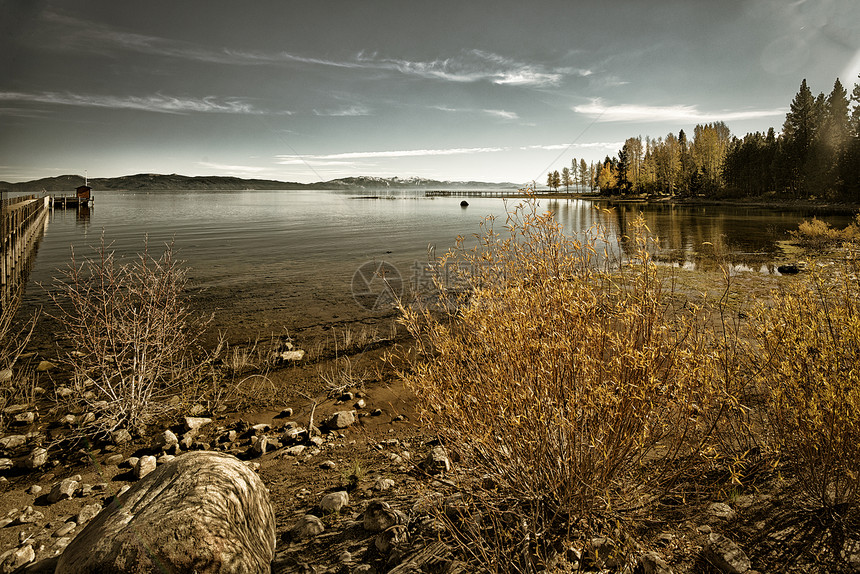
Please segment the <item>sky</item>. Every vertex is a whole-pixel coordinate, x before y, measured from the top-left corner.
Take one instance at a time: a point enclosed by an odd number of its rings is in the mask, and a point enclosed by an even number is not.
[[[838,76],[850,93],[860,74],[860,0],[567,0],[301,1],[149,0],[141,3],[110,0],[0,0],[0,180],[15,182],[66,174],[111,177],[140,173],[232,176],[308,182],[363,176],[520,183],[545,180],[546,171],[569,166],[573,157],[592,162],[617,153],[627,137],[660,137],[712,121],[724,121],[735,135],[781,127],[789,105],[805,77],[814,93],[830,92]]]

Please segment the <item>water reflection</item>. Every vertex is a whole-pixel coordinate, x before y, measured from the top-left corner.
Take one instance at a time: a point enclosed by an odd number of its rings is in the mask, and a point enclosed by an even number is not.
[[[76,223],[83,226],[88,228],[90,223],[91,215],[91,207],[88,205],[82,205],[77,208],[76,213]]]
[[[777,272],[774,261],[786,256],[782,246],[801,221],[815,216],[837,227],[847,226],[852,220],[851,215],[839,213],[817,213],[801,210],[783,210],[772,208],[725,206],[694,206],[636,203],[611,205],[607,203],[578,200],[552,200],[547,203],[547,209],[552,211],[566,233],[573,233],[590,228],[598,224],[604,227],[611,241],[622,238],[616,242],[628,256],[634,246],[624,238],[633,234],[633,223],[641,213],[649,230],[657,239],[656,261],[686,269],[713,270],[725,265],[734,272],[751,271],[771,274]]]

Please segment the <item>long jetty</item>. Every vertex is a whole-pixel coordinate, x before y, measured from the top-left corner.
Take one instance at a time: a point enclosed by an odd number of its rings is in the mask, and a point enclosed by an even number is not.
[[[501,198],[518,196],[523,194],[515,190],[511,190],[507,191],[503,190],[427,190],[424,197],[490,197]]]
[[[28,271],[34,249],[45,230],[50,204],[50,196],[40,197],[31,195],[7,198],[4,192],[0,198],[0,302],[5,306],[11,292],[17,289]]]

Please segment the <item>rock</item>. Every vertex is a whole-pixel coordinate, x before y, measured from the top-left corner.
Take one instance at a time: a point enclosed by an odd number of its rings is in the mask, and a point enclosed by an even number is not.
[[[294,525],[290,532],[294,538],[301,540],[312,538],[322,533],[325,529],[321,520],[317,517],[313,515],[305,515]]]
[[[320,463],[319,467],[323,469],[330,470],[335,469],[337,466],[336,462],[332,460],[327,460]]]
[[[12,422],[17,425],[27,425],[32,424],[35,420],[35,413],[31,411],[27,411],[14,415]]]
[[[641,567],[642,574],[673,574],[673,571],[661,556],[655,552],[648,552],[641,556],[639,560]]]
[[[86,505],[81,509],[76,518],[76,522],[79,524],[84,524],[88,522],[97,516],[102,509],[102,505],[96,503]]]
[[[68,535],[77,527],[77,523],[73,522],[67,522],[55,530],[52,536],[58,538],[64,537]]]
[[[271,425],[264,423],[254,424],[250,427],[254,434],[259,435],[259,434],[267,432],[271,430]]]
[[[363,519],[363,528],[371,532],[380,532],[400,523],[400,516],[391,508],[389,504],[383,501],[372,501],[365,511]]]
[[[69,388],[64,386],[60,386],[55,389],[57,396],[64,399],[70,397],[74,392]]]
[[[51,362],[46,360],[41,360],[36,369],[37,372],[45,372],[56,368],[55,364]]]
[[[281,410],[279,414],[274,417],[275,418],[288,418],[293,416],[293,409],[291,408],[286,408],[282,410]]]
[[[167,454],[162,454],[162,455],[158,457],[156,461],[157,465],[167,464],[171,461],[177,457],[175,455]]]
[[[732,541],[723,535],[715,532],[711,532],[704,550],[706,559],[719,570],[727,574],[745,574],[751,567],[749,559],[745,553]]]
[[[435,474],[446,473],[450,471],[451,465],[450,461],[445,450],[442,446],[436,446],[427,455],[421,465],[424,470],[430,474]]]
[[[172,448],[180,442],[177,437],[171,430],[165,430],[154,439],[150,448],[155,451],[165,451]]]
[[[122,428],[116,430],[111,433],[111,439],[114,445],[122,445],[131,442],[132,438],[131,433],[126,429]]]
[[[78,422],[79,425],[87,425],[95,422],[96,418],[95,413],[91,412],[87,412],[79,417]]]
[[[715,518],[731,521],[737,516],[731,506],[725,503],[716,502],[709,505],[708,510],[710,515]]]
[[[379,477],[373,486],[373,490],[379,491],[383,491],[387,490],[391,488],[395,485],[395,481],[390,478],[385,478]]]
[[[60,418],[58,421],[61,425],[72,426],[76,423],[77,417],[73,414],[69,413]]]
[[[777,267],[777,271],[781,274],[785,275],[794,274],[798,274],[800,271],[800,267],[796,264],[784,264]]]
[[[341,509],[349,504],[349,497],[347,491],[337,491],[326,495],[322,498],[319,504],[321,510],[325,512],[334,513],[340,512]]]
[[[335,413],[328,419],[327,424],[328,428],[335,429],[344,429],[355,423],[356,419],[356,412],[352,410],[350,411],[340,411]]]
[[[140,459],[141,458],[132,456],[127,459],[126,463],[131,469],[135,468]]]
[[[284,450],[284,453],[289,456],[293,456],[295,457],[299,456],[303,453],[307,446],[304,445],[295,445]]]
[[[252,449],[255,455],[261,456],[266,454],[267,450],[271,448],[270,444],[272,440],[267,436],[263,434],[253,445]]]
[[[51,492],[47,495],[47,501],[52,504],[62,500],[72,498],[72,497],[79,486],[79,482],[70,478],[66,478],[53,485]]]
[[[205,409],[201,404],[195,404],[190,407],[188,412],[191,417],[198,417],[207,411]]]
[[[406,541],[406,530],[404,525],[398,525],[379,533],[375,538],[374,543],[376,547],[381,553],[386,554],[390,552],[394,546]]]
[[[109,465],[113,465],[117,466],[123,461],[124,457],[122,454],[116,453],[118,454],[114,454],[107,456],[104,460],[104,464]]]
[[[20,447],[26,444],[26,435],[9,435],[4,437],[0,438],[0,448],[7,450],[12,450]]]
[[[283,362],[295,362],[300,361],[304,358],[305,354],[305,350],[294,350],[290,351],[286,351],[278,354],[278,359]]]
[[[48,462],[48,452],[46,448],[38,447],[32,451],[25,461],[25,466],[29,469],[36,469],[41,467]]]
[[[42,486],[41,486],[37,484],[33,484],[35,485],[31,485],[27,490],[27,493],[34,496],[37,496],[42,493],[43,489]]]
[[[25,565],[35,560],[35,552],[31,546],[27,544],[12,551],[4,558],[0,564],[0,572],[4,573],[4,574],[13,572]]]
[[[347,402],[352,401],[355,397],[354,393],[348,391],[341,394],[338,400],[342,402]]]
[[[366,406],[366,402],[365,399],[361,398],[355,402],[353,406],[357,409],[362,409]]]
[[[0,458],[0,471],[10,469],[14,467],[14,462],[12,459],[6,458]]]
[[[44,519],[44,515],[41,511],[36,510],[31,506],[26,506],[22,512],[15,520],[16,523],[21,524],[28,524],[35,523],[43,519]]]
[[[142,479],[156,469],[157,463],[155,456],[145,455],[139,459],[134,467],[134,473],[137,479]]]
[[[11,368],[5,368],[7,369],[0,370],[0,383],[9,382],[12,378],[13,372]]]
[[[297,428],[291,428],[286,430],[281,437],[282,442],[299,442],[304,440],[307,436],[307,430],[303,428]]]
[[[267,489],[257,475],[235,457],[216,452],[190,452],[182,455],[148,475],[107,507],[87,525],[67,547],[57,562],[56,574],[95,572],[191,572],[236,573],[269,572],[275,549],[275,520]],[[149,551],[155,549],[157,561]]]
[[[213,421],[211,418],[199,417],[193,417],[189,416],[184,418],[185,429],[189,431],[199,429],[204,426],[209,424]]]

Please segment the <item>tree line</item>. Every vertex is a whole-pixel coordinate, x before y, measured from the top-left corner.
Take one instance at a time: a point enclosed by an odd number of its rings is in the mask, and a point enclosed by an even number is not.
[[[554,190],[596,191],[604,195],[640,194],[718,197],[763,197],[801,199],[818,199],[860,202],[860,83],[856,83],[850,96],[837,78],[829,95],[814,96],[804,79],[790,106],[780,133],[771,128],[766,133],[756,132],[740,138],[733,136],[724,122],[719,121],[695,126],[691,140],[683,130],[656,138],[629,137],[616,156],[588,164],[582,159],[573,159],[570,167],[548,173],[547,185]]]

